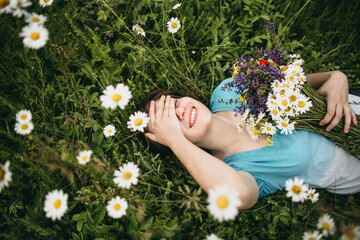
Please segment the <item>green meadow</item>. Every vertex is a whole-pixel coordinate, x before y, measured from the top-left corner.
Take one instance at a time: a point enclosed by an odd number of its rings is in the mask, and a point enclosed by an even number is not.
[[[360,224],[360,194],[344,196],[318,190],[320,197],[318,202],[293,203],[283,190],[262,198],[251,209],[239,212],[235,220],[220,223],[207,211],[207,196],[174,155],[161,155],[151,151],[142,132],[132,132],[127,125],[130,115],[136,112],[145,96],[154,89],[170,89],[200,100],[208,106],[212,90],[224,79],[230,77],[229,68],[236,57],[252,55],[254,47],[272,48],[273,43],[266,31],[265,20],[276,21],[278,38],[289,53],[300,54],[304,62],[305,73],[339,70],[347,75],[351,92],[360,95],[360,1],[311,0],[297,1],[260,0],[214,1],[186,0],[178,9],[172,9],[177,1],[149,0],[54,1],[50,6],[42,7],[38,1],[31,0],[32,4],[24,10],[47,16],[44,26],[49,30],[49,39],[44,47],[35,50],[26,47],[19,35],[26,23],[24,19],[6,13],[0,14],[0,165],[9,160],[12,182],[0,192],[0,235],[2,239],[170,239],[204,239],[212,233],[223,239],[302,239],[304,232],[315,230],[319,218],[326,213],[334,219],[337,229],[334,235],[323,239],[339,239],[342,234],[341,226],[350,223]],[[100,97],[107,86],[122,83],[130,88],[132,97],[124,110],[118,107],[113,110],[102,107]],[[61,189],[68,194],[68,209],[60,220],[53,221],[44,214],[45,195],[55,189]],[[114,171],[127,162],[136,163],[140,170],[137,184],[127,189],[118,187],[114,182]],[[20,135],[15,132],[16,115],[23,108],[32,112],[33,131],[27,135]],[[117,220],[109,216],[106,209],[108,201],[117,196],[124,198],[128,203],[126,214]],[[82,150],[92,150],[91,161],[81,166],[76,157]],[[167,23],[172,17],[180,19],[181,27],[174,35],[168,31]],[[116,133],[111,137],[104,137],[103,128],[110,124],[115,125]],[[144,30],[144,37],[132,29],[136,23]]]

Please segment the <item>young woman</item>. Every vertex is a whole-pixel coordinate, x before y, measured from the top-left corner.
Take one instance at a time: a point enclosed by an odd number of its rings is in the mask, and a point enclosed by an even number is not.
[[[343,194],[355,193],[360,191],[360,161],[332,143],[321,135],[309,131],[295,130],[293,134],[276,136],[272,147],[265,144],[266,135],[261,136],[258,141],[253,141],[247,131],[238,132],[237,125],[240,121],[244,124],[241,116],[235,117],[232,104],[219,103],[220,99],[226,100],[238,98],[234,90],[230,92],[221,90],[222,86],[232,79],[225,79],[214,91],[211,98],[210,109],[200,102],[190,97],[181,97],[168,91],[158,91],[149,95],[144,110],[148,112],[150,118],[148,130],[144,135],[152,141],[168,147],[178,158],[201,187],[207,192],[216,185],[225,185],[229,188],[238,192],[242,205],[239,209],[248,209],[256,203],[258,198],[285,188],[285,181],[296,176],[302,179],[312,187],[319,188],[324,188],[331,192]],[[345,119],[344,133],[348,132],[351,124],[357,125],[356,115],[348,101],[348,81],[346,75],[338,71],[308,74],[306,81],[321,94],[327,97],[328,112],[319,124],[327,125],[325,130],[329,131],[336,126],[344,115]]]

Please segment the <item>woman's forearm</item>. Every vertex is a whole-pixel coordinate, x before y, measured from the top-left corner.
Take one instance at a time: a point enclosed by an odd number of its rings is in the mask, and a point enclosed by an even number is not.
[[[306,75],[307,81],[311,87],[312,86],[316,90],[320,88],[332,75],[336,77],[337,76],[339,76],[339,79],[343,79],[343,76],[341,76],[345,74],[340,71],[332,71],[330,72],[312,73]]]
[[[237,191],[243,204],[239,209],[248,209],[256,203],[258,196],[258,188],[254,178],[248,173],[235,170],[225,163],[188,141],[185,137],[180,139],[170,147],[174,153],[205,192],[207,192],[216,185],[225,185],[230,189]]]

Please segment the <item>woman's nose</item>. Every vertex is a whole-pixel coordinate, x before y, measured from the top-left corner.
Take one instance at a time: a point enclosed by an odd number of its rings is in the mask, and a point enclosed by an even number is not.
[[[183,120],[184,116],[184,108],[182,107],[177,107],[175,110],[177,116],[179,120]]]

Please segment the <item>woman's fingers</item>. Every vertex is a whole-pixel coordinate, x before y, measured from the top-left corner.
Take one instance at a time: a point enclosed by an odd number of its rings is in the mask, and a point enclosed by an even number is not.
[[[330,124],[327,126],[326,131],[329,131],[333,129],[338,123],[341,119],[343,115],[343,109],[342,105],[338,104],[336,107],[336,112]]]
[[[329,100],[328,98],[327,107],[327,112],[323,119],[318,123],[322,126],[323,125],[324,125],[328,124],[334,116],[336,108],[336,103],[333,101],[329,101]]]
[[[155,101],[153,100],[151,100],[150,104],[149,113],[150,123],[152,126],[155,122]]]
[[[160,99],[156,102],[156,121],[162,120],[161,119],[163,115],[163,112],[165,97],[163,94]]]
[[[163,116],[164,116],[168,117],[169,115],[169,107],[171,98],[169,95],[167,96],[166,97],[165,103]]]
[[[169,116],[172,117],[176,117],[175,110],[175,101],[172,97],[171,100],[169,110]]]
[[[344,113],[345,117],[344,132],[347,133],[349,132],[347,131],[349,131],[352,119],[352,113],[351,115],[352,110],[350,106],[346,105],[345,107],[344,105]]]
[[[145,137],[146,137],[153,141],[157,142],[157,140],[156,136],[152,133],[145,133]]]
[[[357,125],[357,117],[353,109],[351,107],[351,113],[352,121],[354,125]]]

